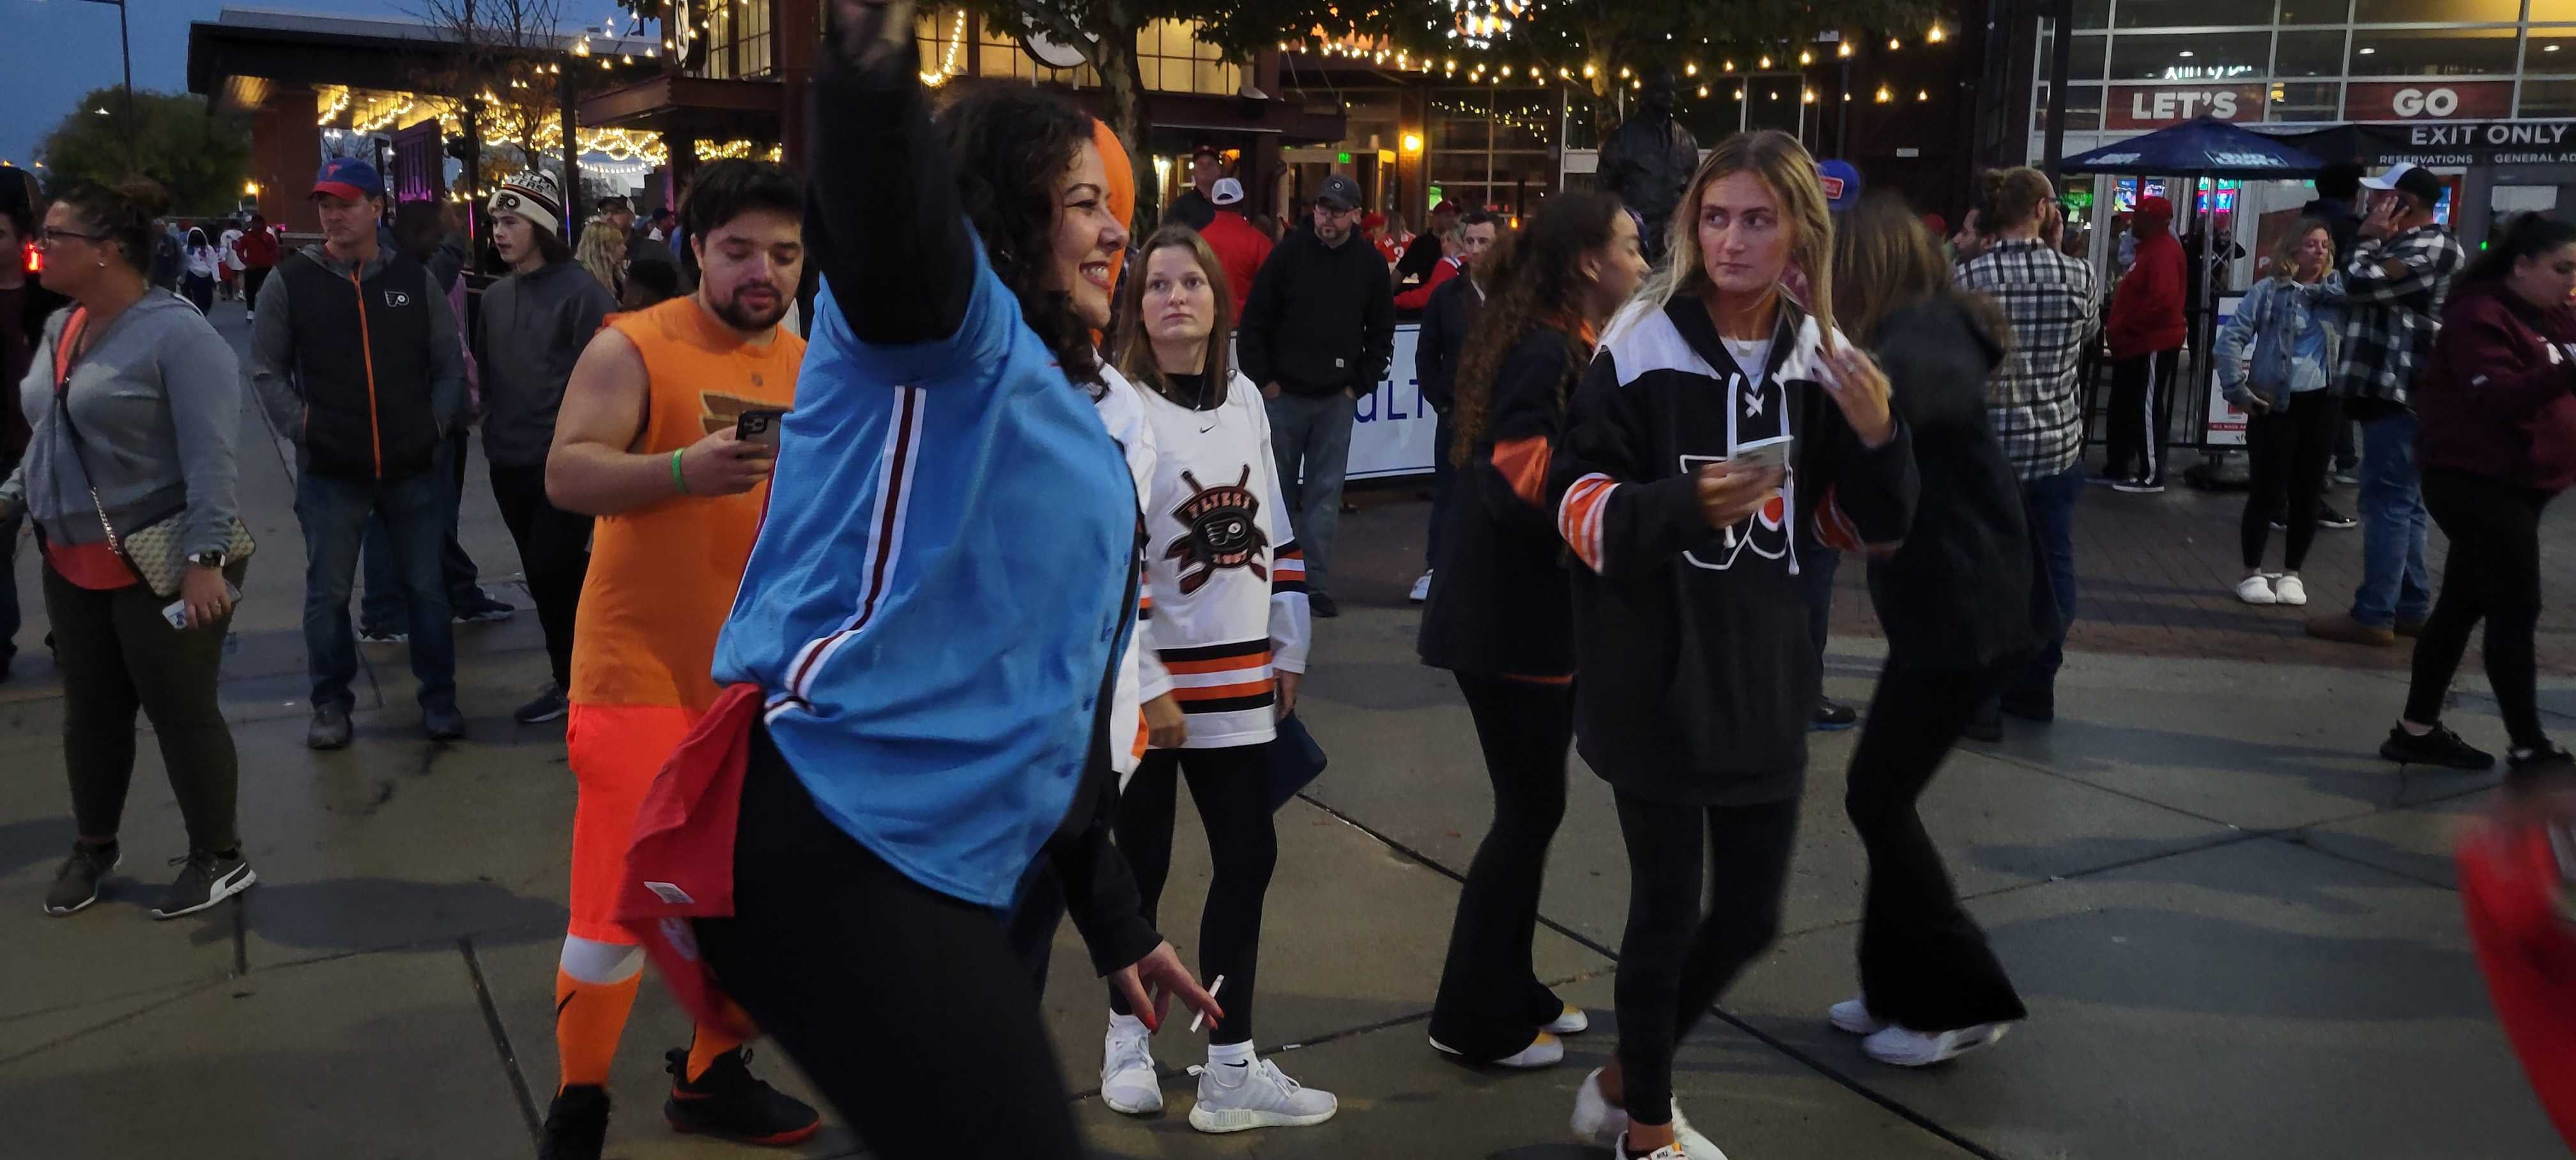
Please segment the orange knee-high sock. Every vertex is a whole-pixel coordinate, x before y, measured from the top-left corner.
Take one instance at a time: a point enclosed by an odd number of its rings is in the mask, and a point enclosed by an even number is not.
[[[701,1021],[695,1028],[687,1065],[686,1081],[695,1082],[718,1057],[742,1045],[743,1040]]]
[[[556,989],[556,1031],[559,1060],[559,1090],[578,1085],[606,1086],[611,1064],[641,983],[640,971],[614,983],[591,983],[578,980],[559,968]]]

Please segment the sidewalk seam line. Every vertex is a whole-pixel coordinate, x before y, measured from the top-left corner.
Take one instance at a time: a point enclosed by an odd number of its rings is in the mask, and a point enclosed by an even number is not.
[[[517,1063],[513,1048],[490,991],[470,935],[454,941],[467,967],[477,1001],[520,1109],[525,1127],[532,1144],[540,1142],[541,1127],[530,1089]]]
[[[2006,1160],[2001,1155],[1937,1123],[1903,1103],[1867,1087],[1851,1077],[1720,1007],[1712,1004],[1708,1014],[1922,1130],[1983,1160]],[[1463,876],[1431,858],[1302,791],[1297,797],[1414,861],[1463,885]],[[1611,949],[1541,913],[1537,922],[1616,964],[1620,957]]]

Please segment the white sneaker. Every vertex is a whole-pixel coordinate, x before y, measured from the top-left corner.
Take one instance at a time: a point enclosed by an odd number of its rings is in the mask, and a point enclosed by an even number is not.
[[[2239,600],[2250,605],[2271,605],[2279,602],[2271,580],[2267,575],[2258,572],[2248,576],[2235,587],[2235,594]]]
[[[1727,1160],[1726,1155],[1704,1136],[1684,1126],[1676,1116],[1676,1141],[1646,1155],[1645,1160]],[[1624,1130],[1612,1144],[1614,1160],[1623,1160],[1630,1154]]]
[[[1865,1053],[1879,1062],[1905,1067],[1920,1067],[1938,1063],[1993,1044],[2003,1036],[2009,1025],[2004,1023],[1987,1023],[1943,1032],[1927,1033],[1891,1025],[1867,1037],[1862,1044]]]
[[[1570,1127],[1574,1135],[1597,1146],[1611,1147],[1623,1140],[1628,1124],[1626,1110],[1610,1106],[1601,1092],[1600,1081],[1603,1070],[1596,1068],[1588,1074],[1578,1088],[1575,1107],[1570,1120]]]
[[[1205,1133],[1225,1133],[1275,1126],[1309,1126],[1331,1120],[1338,1108],[1337,1099],[1330,1093],[1306,1088],[1284,1074],[1268,1059],[1256,1059],[1247,1064],[1213,1065],[1192,1069],[1199,1073],[1198,1098],[1188,1117],[1192,1127]],[[1231,1085],[1219,1079],[1220,1071],[1238,1073]]]
[[[1425,571],[1411,588],[1409,598],[1411,602],[1420,603],[1426,601],[1429,593],[1432,580],[1432,571]]]
[[[1857,996],[1851,999],[1835,1003],[1829,1009],[1829,1022],[1837,1029],[1851,1034],[1867,1036],[1881,1031],[1890,1025],[1876,1017],[1868,1010],[1864,998]]]
[[[1588,1014],[1581,1008],[1571,1004],[1567,1004],[1558,1018],[1542,1029],[1548,1032],[1560,1036],[1584,1033],[1589,1029]]]
[[[2277,604],[2290,606],[2304,606],[2307,602],[2307,596],[2301,578],[2295,575],[2282,575],[2274,580],[2275,600]]]
[[[1101,1090],[1103,1102],[1113,1110],[1130,1115],[1160,1113],[1164,1105],[1156,1064],[1151,1053],[1150,1036],[1141,1023],[1131,1017],[1124,1020],[1134,1026],[1121,1027],[1122,1017],[1113,1016],[1105,1039]]]
[[[1509,1056],[1487,1061],[1494,1066],[1519,1069],[1534,1069],[1552,1066],[1563,1060],[1564,1046],[1553,1034],[1542,1031],[1525,1047]],[[1436,1038],[1430,1038],[1429,1043],[1435,1049],[1446,1054],[1463,1056],[1463,1053],[1443,1043]]]

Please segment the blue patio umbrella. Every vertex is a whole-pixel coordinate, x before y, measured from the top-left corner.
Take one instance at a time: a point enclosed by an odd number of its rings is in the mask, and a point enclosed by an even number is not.
[[[2068,172],[2153,176],[2202,176],[2257,180],[2306,178],[2316,172],[2324,163],[2271,137],[2205,116],[2065,159],[2061,166]]]

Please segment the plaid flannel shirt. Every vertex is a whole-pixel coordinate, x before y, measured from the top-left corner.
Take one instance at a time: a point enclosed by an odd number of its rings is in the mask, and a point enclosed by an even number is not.
[[[1957,287],[1989,296],[2012,324],[2014,347],[1988,384],[1988,403],[1994,430],[2017,474],[2023,480],[2045,479],[2068,470],[2082,455],[2082,421],[2079,370],[2082,354],[2098,328],[2099,302],[2094,274],[2088,263],[2062,253],[2036,239],[2005,241],[1957,266],[1954,276]]]
[[[2411,379],[2424,354],[2430,350],[2439,327],[2440,314],[2452,280],[2467,259],[2462,245],[2436,225],[2427,225],[2381,240],[2364,239],[2354,248],[2339,279],[2339,300],[2347,304],[2340,363],[2332,385],[2342,398],[2377,401],[2399,407],[2411,407]],[[2394,276],[2384,267],[2393,261],[2404,268]]]

